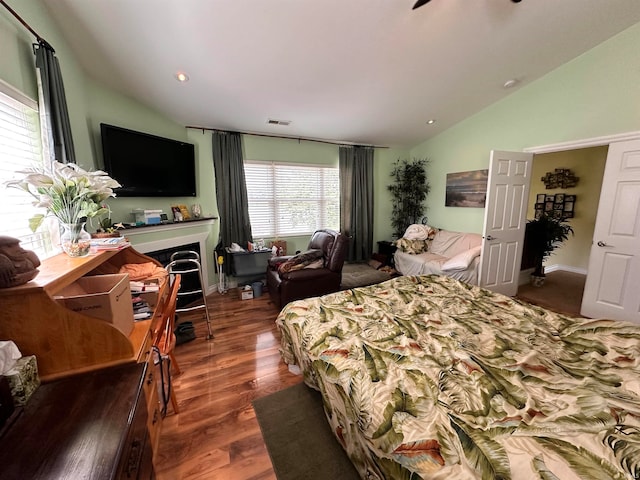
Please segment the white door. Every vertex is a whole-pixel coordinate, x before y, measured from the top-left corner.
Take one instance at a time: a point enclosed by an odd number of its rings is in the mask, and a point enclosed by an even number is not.
[[[520,267],[523,247],[533,154],[520,152],[492,151],[491,155],[483,232],[483,241],[479,285],[493,291],[511,296],[517,294]]]
[[[588,272],[581,310],[582,315],[594,318],[603,317],[640,323],[640,140],[613,143],[609,146],[588,268]]]

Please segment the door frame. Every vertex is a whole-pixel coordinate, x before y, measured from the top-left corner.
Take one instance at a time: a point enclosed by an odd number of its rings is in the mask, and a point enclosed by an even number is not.
[[[608,145],[612,143],[633,140],[640,140],[640,131],[625,132],[627,133],[614,134],[575,140],[545,145],[523,148],[522,151],[535,154],[549,153],[574,150],[592,147]],[[483,232],[486,228],[486,217],[483,224]],[[530,185],[531,177],[529,177],[529,189]],[[508,150],[509,148],[504,148]]]
[[[575,150],[592,147],[607,146],[613,143],[636,140],[640,140],[640,131],[632,131],[623,133],[588,138],[533,147],[524,148],[523,151],[534,154],[534,162],[536,154],[552,153],[557,152]],[[588,275],[588,270],[585,274]],[[597,210],[596,217],[597,219]]]
[[[530,147],[523,149],[523,151],[535,154],[551,153],[556,152],[571,150],[583,149],[584,148],[608,145],[612,143],[640,139],[640,131],[634,131],[620,134],[616,134],[558,143],[541,146]]]

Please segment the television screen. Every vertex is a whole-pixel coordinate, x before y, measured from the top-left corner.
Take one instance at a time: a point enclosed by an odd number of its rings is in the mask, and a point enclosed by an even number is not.
[[[193,144],[182,142],[109,125],[102,123],[101,133],[105,171],[123,186],[115,190],[117,196],[130,197],[171,197],[196,196],[195,157]]]

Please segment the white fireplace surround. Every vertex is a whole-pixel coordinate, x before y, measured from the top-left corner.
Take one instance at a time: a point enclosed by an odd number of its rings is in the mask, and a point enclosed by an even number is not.
[[[210,232],[202,232],[193,234],[183,235],[178,234],[170,238],[154,241],[138,243],[135,238],[136,236],[146,234],[158,232],[166,232],[172,230],[181,230],[198,227],[204,225],[208,226],[213,225],[214,219],[188,224],[178,224],[160,225],[152,227],[145,227],[138,230],[127,230],[125,234],[130,240],[135,249],[141,253],[145,253],[177,247],[194,243],[199,243],[204,282],[206,283],[206,293],[207,295],[215,291],[217,287],[209,285],[207,253],[206,241]]]

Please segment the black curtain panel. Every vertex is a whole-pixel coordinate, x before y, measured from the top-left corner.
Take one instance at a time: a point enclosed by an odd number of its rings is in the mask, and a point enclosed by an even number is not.
[[[342,233],[351,237],[347,260],[354,262],[365,261],[369,259],[373,251],[373,212],[374,207],[373,184],[373,167],[374,149],[369,147],[360,147],[340,146],[339,151],[340,193],[340,228]]]
[[[237,243],[245,249],[252,238],[242,151],[242,138],[240,133],[215,131],[212,135],[212,147],[215,176],[216,194],[220,220],[220,230],[219,243],[216,249],[219,254],[233,243]]]
[[[49,137],[55,160],[62,163],[76,163],[74,146],[68,112],[65,92],[60,67],[53,48],[43,40],[34,46],[37,73],[40,79],[41,91],[45,122],[43,126]]]

